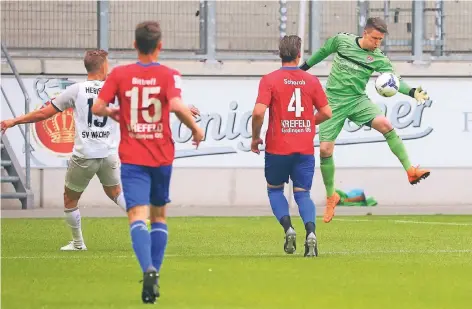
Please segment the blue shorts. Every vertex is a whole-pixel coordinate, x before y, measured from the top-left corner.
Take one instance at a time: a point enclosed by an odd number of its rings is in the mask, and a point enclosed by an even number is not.
[[[150,205],[159,207],[165,205],[170,202],[169,193],[170,182],[172,171],[172,165],[153,167],[129,164],[121,164],[121,178],[124,196],[126,203],[127,210],[133,207]]]
[[[302,188],[308,191],[311,190],[314,175],[315,161],[314,155],[304,155],[300,154],[284,155],[276,155],[265,152],[265,176],[267,183],[274,186],[278,186],[288,182],[290,178],[293,182],[294,187]]]

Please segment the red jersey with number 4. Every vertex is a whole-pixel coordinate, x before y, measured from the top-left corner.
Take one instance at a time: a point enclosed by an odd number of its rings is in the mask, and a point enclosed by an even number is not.
[[[258,96],[256,103],[260,103],[269,106],[269,120],[268,129],[266,135],[266,144],[265,151],[272,154],[287,155],[298,153],[307,155],[314,154],[314,140],[315,134],[314,111],[327,105],[328,104],[326,96],[318,79],[314,76],[296,67],[283,67],[278,70],[263,76],[260,82]]]
[[[139,63],[116,67],[109,75],[100,92],[98,97],[106,102],[113,102],[114,98],[118,97],[120,108],[120,123],[121,139],[119,149],[119,155],[122,163],[155,167],[172,164],[175,155],[174,144],[170,127],[170,100],[181,96],[181,77],[178,72],[158,63],[143,64]]]

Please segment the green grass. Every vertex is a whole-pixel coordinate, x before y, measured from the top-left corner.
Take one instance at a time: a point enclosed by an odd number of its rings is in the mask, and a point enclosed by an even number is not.
[[[302,257],[303,228],[299,218],[294,218],[299,235],[297,254],[290,256],[283,254],[283,232],[272,217],[232,218],[170,218],[169,223],[170,240],[160,282],[162,295],[157,306],[176,309],[191,308],[235,309],[240,308],[274,309],[279,308],[375,308],[455,308],[470,308],[472,292],[472,216],[430,216],[384,217],[369,216],[365,217],[337,217],[329,224],[318,222],[320,258],[308,259]],[[140,270],[131,248],[126,218],[83,218],[83,226],[88,252],[60,252],[58,248],[69,241],[69,231],[62,219],[2,219],[2,261],[2,285],[1,300],[3,309],[30,308],[72,309],[143,308],[140,298]]]

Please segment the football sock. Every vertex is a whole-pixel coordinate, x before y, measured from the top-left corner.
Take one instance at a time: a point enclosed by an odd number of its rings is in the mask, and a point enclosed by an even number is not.
[[[70,227],[72,232],[72,236],[74,245],[76,246],[80,246],[84,243],[83,241],[83,237],[81,227],[81,216],[78,207],[76,207],[72,209],[65,209],[64,212],[65,216],[65,220]]]
[[[313,228],[312,229],[310,224],[311,232],[315,231],[314,230],[314,226],[316,211],[314,203],[311,198],[310,196],[310,192],[308,191],[299,191],[294,193],[294,197],[299,209],[299,212],[305,226],[306,228],[309,222],[313,224]],[[307,233],[309,234],[308,231],[307,229]]]
[[[305,225],[306,232],[306,236],[307,238],[310,233],[315,233],[315,223],[313,222],[307,222]]]
[[[123,191],[116,197],[115,197],[114,201],[120,208],[126,212],[126,204]]]
[[[130,231],[133,249],[141,267],[143,273],[150,269],[152,267],[151,248],[151,239],[146,223],[143,221],[136,221],[130,224]]]
[[[335,191],[334,182],[335,167],[333,157],[331,156],[326,158],[322,157],[320,159],[320,167],[324,184],[325,186],[327,197],[329,197],[333,195]]]
[[[151,240],[151,249],[152,263],[155,269],[159,271],[163,261],[168,238],[168,231],[166,223],[157,222],[151,224],[151,230],[150,234]]]
[[[397,134],[393,128],[391,131],[387,132],[384,136],[391,150],[397,157],[399,159],[405,170],[408,170],[411,166],[411,164],[406,150],[402,140]]]
[[[291,221],[291,220],[290,216],[286,215],[279,220],[279,221],[284,229],[285,234],[289,228],[293,228]]]
[[[281,219],[286,216],[289,217],[289,209],[288,202],[285,196],[284,195],[283,187],[277,188],[271,188],[267,187],[270,204],[273,212],[273,213],[278,221],[282,224]]]

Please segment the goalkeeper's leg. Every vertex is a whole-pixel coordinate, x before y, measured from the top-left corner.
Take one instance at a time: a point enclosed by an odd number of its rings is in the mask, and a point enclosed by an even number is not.
[[[368,97],[363,97],[358,103],[356,107],[349,116],[349,119],[356,123],[358,125],[363,125],[365,124],[373,128],[383,134],[392,152],[399,160],[407,173],[409,182],[415,184],[429,176],[430,171],[413,167],[410,162],[408,154],[401,138],[398,136],[389,120],[384,115],[380,108],[376,105],[372,103]]]
[[[407,173],[409,182],[412,184],[416,184],[430,175],[430,171],[425,169],[420,169],[411,165],[407,151],[401,138],[397,134],[395,130],[389,121],[386,117],[382,115],[383,116],[376,116],[371,122],[371,127],[383,134],[392,152],[399,160]]]
[[[343,128],[346,117],[346,113],[344,109],[334,108],[332,118],[320,124],[319,128],[320,132],[320,167],[324,184],[326,189],[327,201],[323,219],[325,223],[330,222],[334,216],[336,207],[340,200],[340,196],[336,193],[335,188],[334,175],[335,177],[335,167],[333,158],[334,142],[337,137]]]

